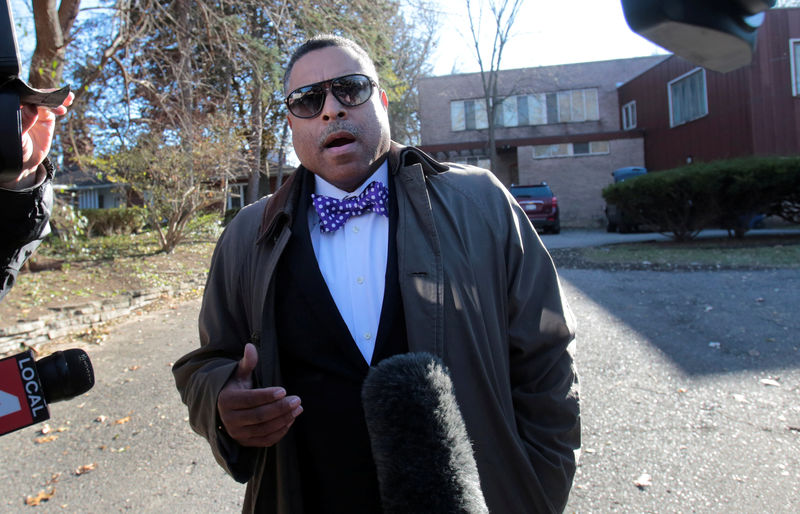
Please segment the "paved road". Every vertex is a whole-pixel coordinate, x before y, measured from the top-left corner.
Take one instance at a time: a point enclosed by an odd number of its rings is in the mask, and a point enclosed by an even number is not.
[[[582,380],[583,454],[567,512],[749,512],[800,513],[800,280],[798,270],[747,272],[610,272],[590,270],[562,270],[562,282],[579,323],[578,364]],[[637,487],[637,480],[651,485]]]
[[[561,270],[562,282],[579,324],[579,366],[582,383],[584,450],[567,512],[800,512],[800,317],[800,272],[794,270],[751,272],[611,272],[595,270]],[[0,474],[0,512],[32,512],[23,499],[43,491],[53,496],[35,512],[238,512],[244,488],[226,476],[214,462],[204,441],[191,432],[171,377],[169,364],[196,345],[196,318],[199,302],[195,300],[138,316],[113,328],[104,343],[86,346],[97,371],[97,386],[79,399],[53,405],[51,424],[57,439],[38,443],[40,424],[0,438],[3,465]],[[75,473],[82,465],[95,468],[84,473]]]
[[[171,373],[171,363],[197,345],[196,323],[199,301],[195,300],[135,316],[129,321],[113,326],[107,339],[98,345],[84,345],[95,369],[96,385],[82,397],[52,405],[49,423],[58,439],[39,443],[41,424],[0,437],[0,453],[4,457],[0,472],[0,512],[82,512],[105,513],[126,511],[155,513],[240,512],[244,488],[228,477],[216,464],[204,440],[194,434],[188,426],[187,413],[175,388]],[[41,491],[53,494],[50,500],[34,509],[24,504],[25,497],[37,495]],[[82,466],[95,468],[82,474],[75,473]]]

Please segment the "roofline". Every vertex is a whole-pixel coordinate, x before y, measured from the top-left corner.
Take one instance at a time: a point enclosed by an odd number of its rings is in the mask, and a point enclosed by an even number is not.
[[[578,142],[607,141],[623,139],[633,139],[645,137],[641,130],[623,131],[561,135],[537,137],[518,138],[496,139],[495,146],[498,150],[503,150],[511,147],[530,146],[550,144],[573,143]],[[486,148],[487,141],[472,141],[468,142],[420,145],[419,148],[428,153],[432,153],[479,149]]]
[[[597,64],[604,64],[618,62],[634,61],[648,59],[653,59],[659,57],[667,58],[674,54],[669,53],[667,54],[660,54],[644,56],[639,56],[593,61],[587,61],[572,63],[566,63],[546,65],[523,67],[499,70],[500,73],[504,73],[525,70],[537,70],[550,68],[567,67],[581,66]],[[471,75],[481,75],[480,71],[476,72],[472,72],[448,74],[422,77],[421,80],[425,80],[442,79],[456,77],[463,77]]]

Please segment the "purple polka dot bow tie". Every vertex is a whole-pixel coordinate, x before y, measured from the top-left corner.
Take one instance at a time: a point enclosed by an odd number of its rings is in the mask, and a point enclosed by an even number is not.
[[[388,190],[382,182],[374,181],[368,185],[360,195],[352,197],[346,197],[341,200],[321,195],[312,194],[312,203],[321,220],[320,228],[322,232],[334,232],[344,225],[347,220],[354,216],[358,216],[371,211],[388,217],[387,203],[388,197]]]

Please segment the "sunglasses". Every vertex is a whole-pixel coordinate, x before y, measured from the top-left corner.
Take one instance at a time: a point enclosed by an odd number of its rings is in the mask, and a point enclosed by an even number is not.
[[[377,87],[377,83],[372,78],[362,74],[352,74],[304,86],[294,90],[286,97],[285,102],[290,112],[298,118],[315,118],[323,109],[328,89],[332,94],[343,106],[354,107],[363,104],[369,100],[373,91],[373,87]]]

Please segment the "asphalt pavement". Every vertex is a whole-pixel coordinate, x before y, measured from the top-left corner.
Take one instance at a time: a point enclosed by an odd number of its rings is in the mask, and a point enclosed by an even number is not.
[[[567,512],[799,512],[800,500],[800,270],[669,272],[583,270],[561,269],[559,275],[579,326],[577,363],[582,383],[583,451]],[[196,347],[198,299],[145,312],[110,327],[108,337],[98,344],[84,344],[96,369],[97,385],[82,397],[52,405],[48,434],[37,425],[0,437],[4,465],[0,471],[0,512],[32,512],[25,499],[41,498],[35,512],[239,512],[245,487],[226,476],[214,461],[204,440],[192,432],[169,370],[176,358]],[[561,235],[541,238],[549,248]]]

